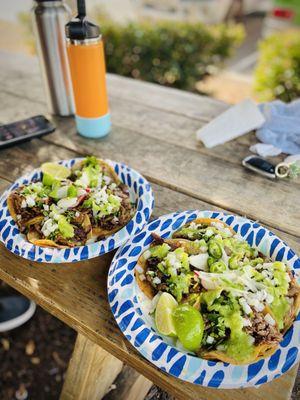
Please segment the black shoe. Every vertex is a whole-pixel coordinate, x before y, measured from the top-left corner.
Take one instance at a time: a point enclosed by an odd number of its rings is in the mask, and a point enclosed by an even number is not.
[[[22,325],[28,321],[33,315],[35,311],[36,307],[35,303],[23,296],[19,295],[20,296],[12,296],[0,297],[0,332],[8,331],[16,328]]]

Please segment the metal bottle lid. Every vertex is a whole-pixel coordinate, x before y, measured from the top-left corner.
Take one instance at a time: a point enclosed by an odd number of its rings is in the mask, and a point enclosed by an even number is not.
[[[100,35],[100,27],[90,22],[85,19],[77,19],[77,17],[73,20],[69,22],[66,26],[66,35],[68,39],[75,40],[81,40],[98,38]]]

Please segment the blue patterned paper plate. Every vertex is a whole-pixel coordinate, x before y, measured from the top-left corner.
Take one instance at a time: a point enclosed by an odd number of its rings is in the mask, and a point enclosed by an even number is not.
[[[149,315],[149,301],[143,294],[136,283],[134,275],[134,271],[138,257],[144,250],[148,248],[152,240],[150,233],[154,232],[164,237],[170,237],[173,232],[183,225],[195,218],[204,217],[217,218],[225,222],[229,225],[252,245],[256,247],[264,254],[270,256],[275,260],[281,260],[289,265],[291,269],[300,271],[300,260],[293,251],[281,240],[271,232],[257,223],[241,217],[217,212],[205,211],[186,211],[163,216],[147,224],[140,233],[131,237],[127,243],[117,251],[110,268],[108,279],[108,295],[111,308],[117,322],[122,332],[135,348],[147,359],[163,371],[190,383],[216,388],[240,388],[252,386],[258,386],[280,376],[296,364],[300,358],[300,314],[297,318],[292,327],[285,335],[277,350],[272,356],[249,365],[237,366],[221,362],[208,361],[187,353],[175,347],[172,341],[162,337],[156,332],[153,320]]]
[[[151,215],[154,205],[154,199],[151,187],[147,180],[136,171],[121,163],[105,160],[112,166],[122,182],[126,184],[129,188],[131,200],[136,203],[136,211],[133,217],[125,227],[103,240],[83,246],[64,249],[42,247],[34,245],[27,241],[24,235],[20,233],[16,224],[10,215],[7,205],[7,197],[10,191],[14,190],[19,186],[41,178],[41,171],[38,169],[27,175],[19,179],[4,193],[0,199],[0,239],[9,250],[15,254],[30,260],[39,262],[58,263],[64,263],[82,261],[102,255],[122,245],[130,236],[139,232],[148,221]],[[83,159],[81,157],[76,159],[65,160],[59,162],[69,168],[77,162]]]

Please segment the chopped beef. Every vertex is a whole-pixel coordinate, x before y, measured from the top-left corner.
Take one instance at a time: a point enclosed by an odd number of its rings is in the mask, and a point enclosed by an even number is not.
[[[157,263],[158,265],[160,261],[161,260],[157,257],[151,257],[147,259],[146,266],[147,268],[152,270],[156,270]]]
[[[251,321],[252,325],[245,328],[247,333],[254,337],[256,345],[264,343],[277,343],[281,341],[283,336],[278,330],[278,328],[269,324],[265,319],[263,313],[253,310],[254,314],[254,318]]]
[[[166,240],[157,234],[156,233],[152,233],[151,235],[153,238],[155,240],[151,243],[154,245],[163,245],[161,244],[166,243],[170,246],[171,250],[176,250],[179,246],[180,248],[180,244],[170,242],[170,241],[167,242]]]
[[[168,242],[168,244],[171,248],[171,250],[175,250],[180,247],[180,244],[171,242]]]
[[[297,296],[300,292],[300,288],[298,284],[297,283],[296,278],[293,273],[292,271],[288,271],[288,272],[290,279],[290,283],[288,292],[287,296],[292,298],[293,297]]]
[[[13,202],[15,211],[17,215],[21,215],[17,222],[20,230],[22,233],[26,231],[27,230],[26,223],[32,219],[38,216],[42,216],[42,210],[38,207],[36,206],[29,208],[30,207],[22,208],[21,205],[23,199],[22,197],[19,193],[15,192],[10,195]]]
[[[300,287],[295,285],[292,285],[289,290],[288,293],[288,297],[293,297],[299,294],[300,292]]]
[[[127,194],[125,195],[129,196],[129,190],[127,186],[123,183],[120,183],[118,187],[123,193],[123,194]]]
[[[157,234],[156,233],[152,233],[151,236],[153,237],[154,241],[152,242],[154,246],[155,245],[162,245],[165,241],[164,239]]]
[[[95,219],[93,215],[92,210],[89,210],[89,215],[91,222],[93,226],[98,226],[106,230],[111,230],[117,227],[121,227],[127,224],[132,215],[132,208],[131,204],[128,189],[126,192],[126,186],[125,184],[123,190],[120,189],[121,185],[115,189],[114,194],[118,196],[122,199],[121,202],[121,206],[119,212],[115,215],[110,215],[103,217],[99,219]]]
[[[79,227],[75,227],[74,232],[74,237],[80,241],[85,242],[87,238],[87,232],[83,229],[85,228]]]

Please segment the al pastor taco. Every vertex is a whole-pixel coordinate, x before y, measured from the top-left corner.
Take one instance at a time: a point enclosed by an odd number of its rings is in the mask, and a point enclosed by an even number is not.
[[[177,302],[180,312],[173,311],[174,328],[172,332],[176,331],[181,348],[186,342],[186,338],[182,336],[182,330],[177,331],[179,314],[182,321],[190,317],[183,312],[190,307],[196,308],[203,322],[201,341],[196,348],[185,347],[186,351],[190,350],[203,359],[218,360],[238,365],[251,363],[271,355],[276,349],[283,336],[292,324],[300,310],[300,288],[292,272],[283,262],[273,261],[257,251],[235,233],[230,227],[218,220],[199,219],[193,221],[173,234],[173,239],[163,239],[156,236],[149,249],[140,256],[135,272],[137,282],[142,292],[157,305],[157,298],[166,292]],[[193,332],[193,319],[190,320],[191,327],[187,332]],[[189,306],[182,309],[183,303]]]

